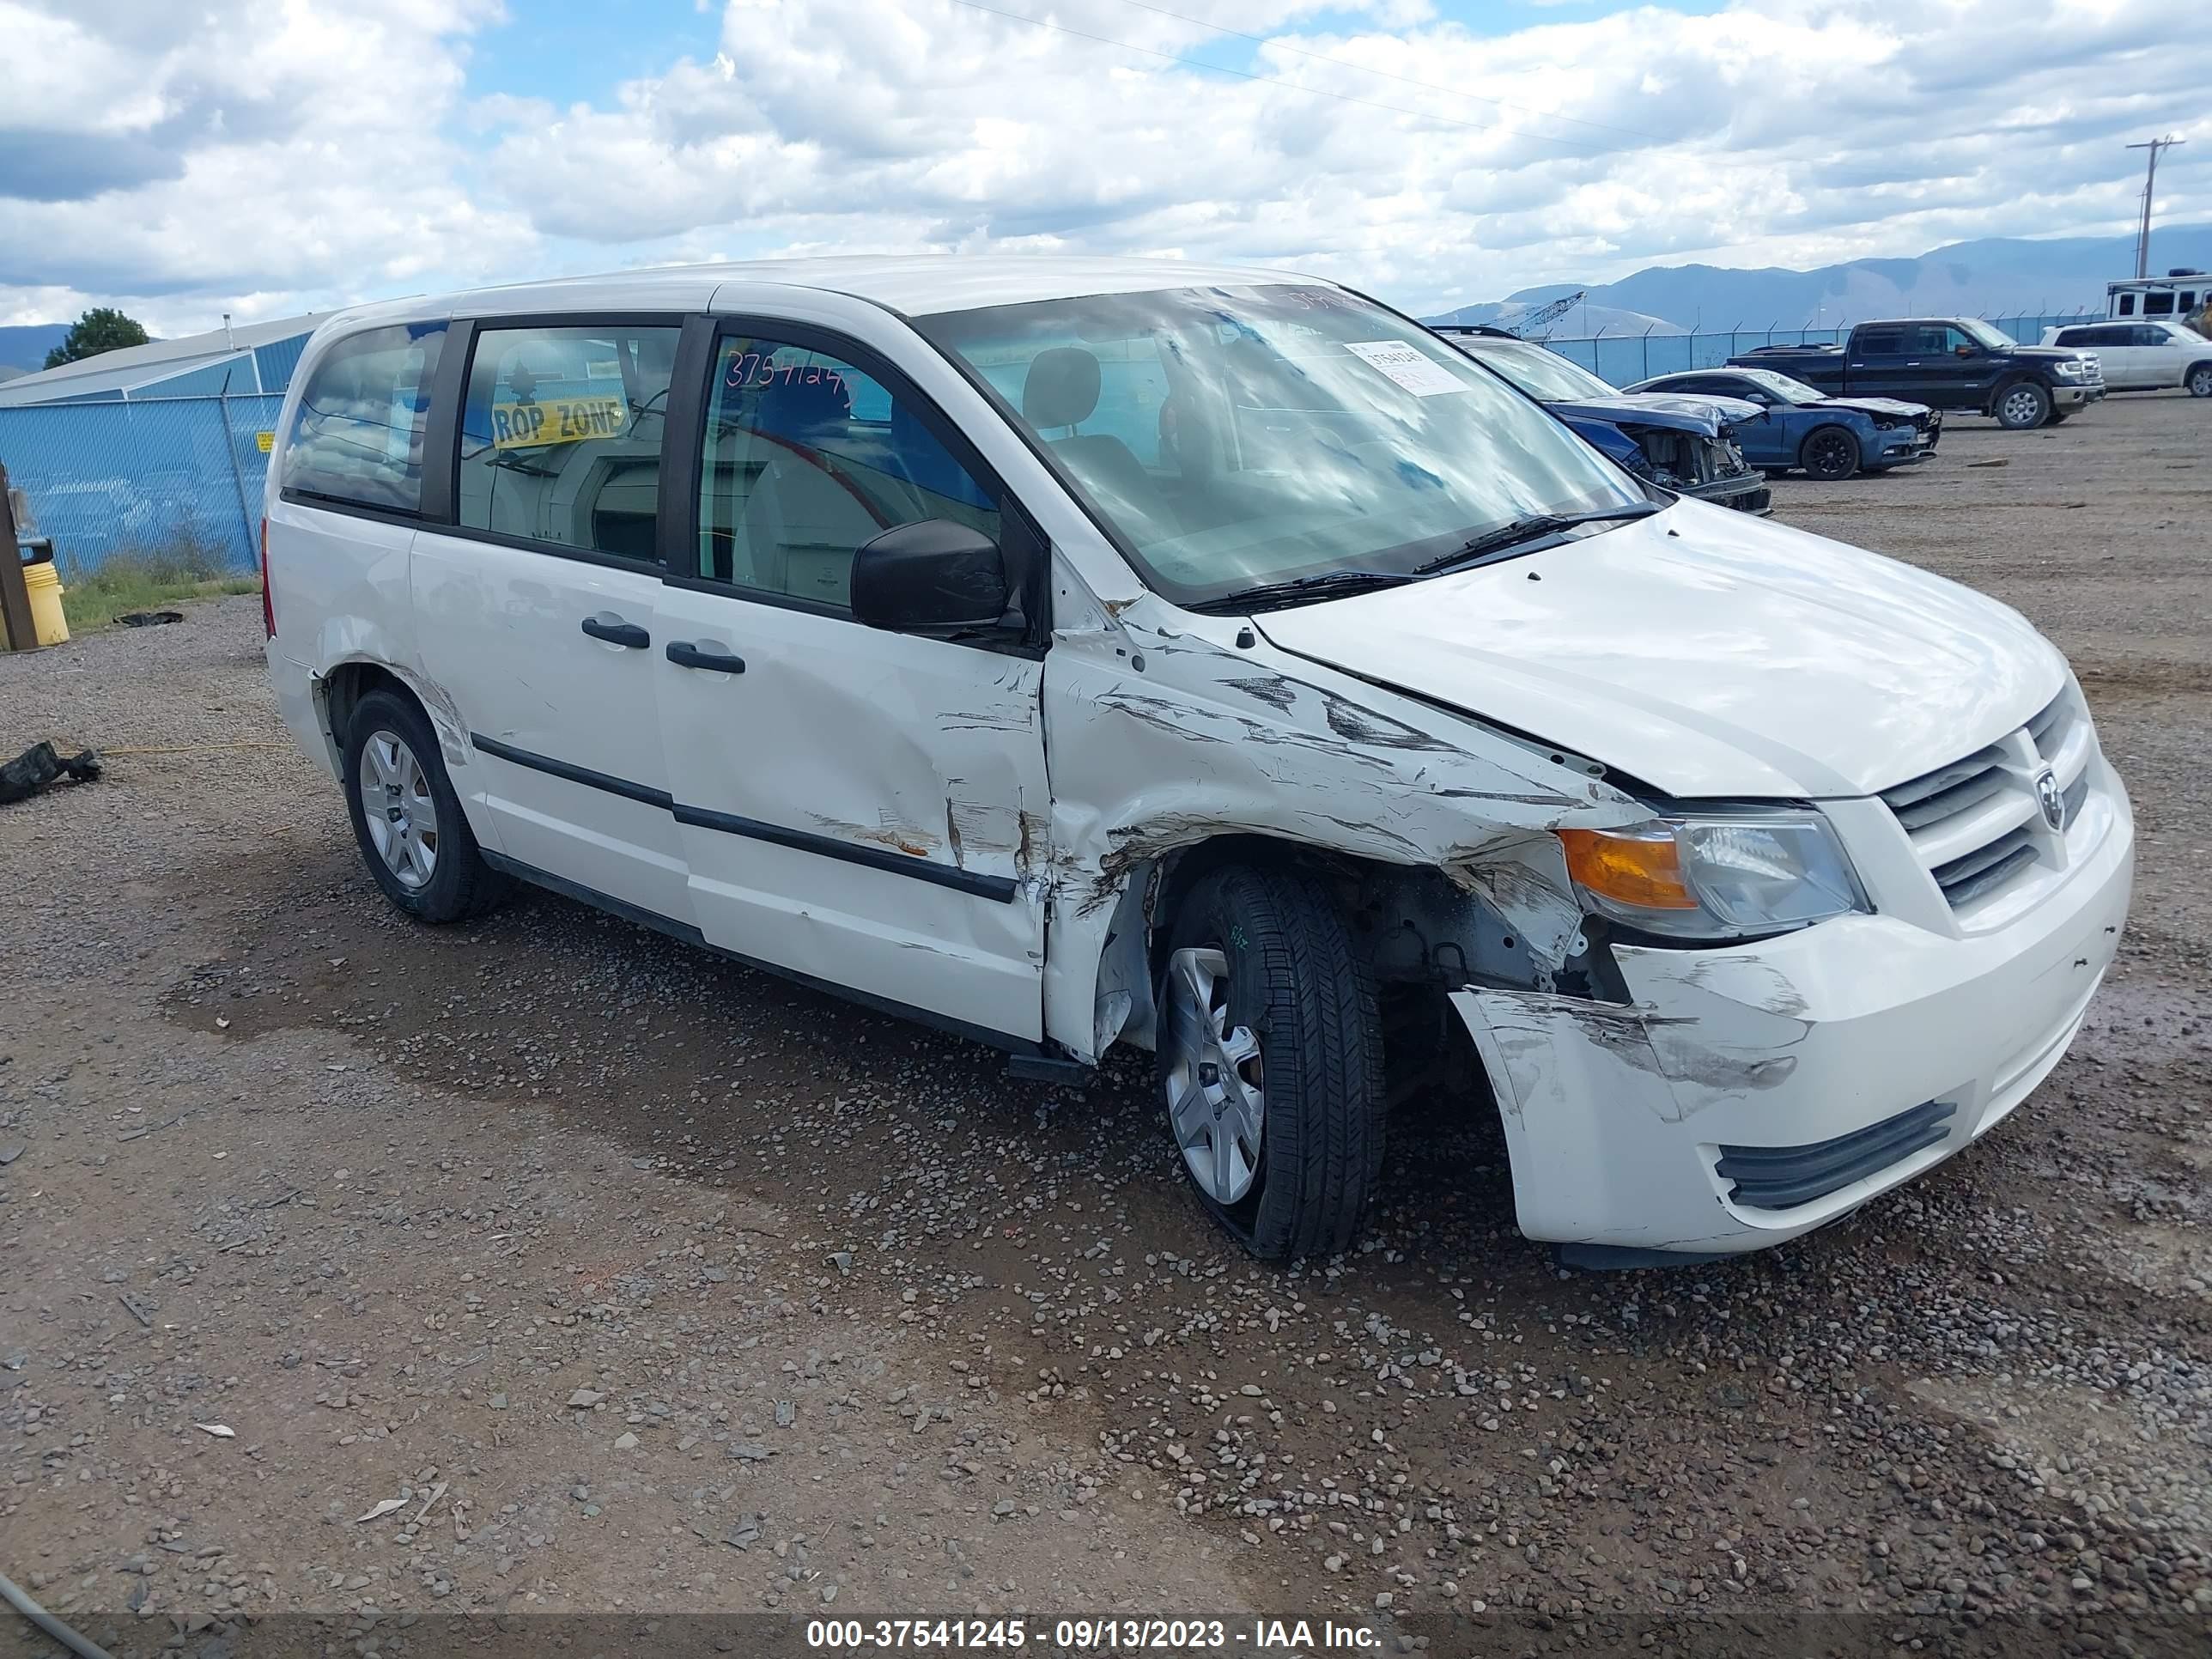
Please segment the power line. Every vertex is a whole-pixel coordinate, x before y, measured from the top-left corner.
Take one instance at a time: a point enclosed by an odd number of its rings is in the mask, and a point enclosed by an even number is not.
[[[1672,142],[1653,132],[1546,111],[1358,64],[1346,58],[1293,46],[1279,39],[1263,36],[1212,22],[1141,0],[1123,0],[1123,3],[1215,33],[1231,37],[1321,63],[1397,82],[1405,85],[1489,104],[1495,107],[1663,143]]]
[[[1500,132],[1599,155],[1621,154],[1620,147],[1602,148],[1495,124],[1460,119],[1249,71],[1231,68],[1088,32],[983,3],[981,0],[950,0],[951,3],[1036,27],[1151,57],[1197,70],[1224,76],[1369,108],[1400,114],[1437,125],[1477,131]]]

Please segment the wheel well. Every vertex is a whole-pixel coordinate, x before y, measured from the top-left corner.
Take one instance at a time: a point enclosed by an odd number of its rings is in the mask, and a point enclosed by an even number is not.
[[[2007,394],[2022,385],[2033,385],[2049,395],[2048,391],[2032,374],[2020,372],[2001,380],[1992,390],[1984,413],[1993,414]]]
[[[324,724],[336,750],[342,752],[353,710],[370,691],[387,689],[421,708],[420,699],[392,672],[378,664],[356,661],[338,665],[320,681]]]

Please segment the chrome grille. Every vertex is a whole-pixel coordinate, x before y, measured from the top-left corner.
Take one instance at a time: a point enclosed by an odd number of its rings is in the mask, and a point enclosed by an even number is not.
[[[2014,732],[1958,761],[1882,792],[1882,799],[1907,835],[1927,871],[1954,912],[1965,913],[2010,886],[2055,848],[2043,816],[2034,782],[2044,766],[2051,767],[2062,792],[2066,823],[2074,823],[2087,799],[2094,736],[2076,691],[2070,685]]]

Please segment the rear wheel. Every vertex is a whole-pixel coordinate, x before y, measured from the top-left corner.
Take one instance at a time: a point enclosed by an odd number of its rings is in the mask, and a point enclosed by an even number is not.
[[[1178,909],[1159,988],[1158,1079],[1186,1173],[1208,1210],[1250,1252],[1269,1261],[1335,1254],[1352,1244],[1381,1175],[1385,1102],[1382,1032],[1372,977],[1354,949],[1342,917],[1323,888],[1303,877],[1231,866],[1204,878]]]
[[[2185,380],[2185,386],[2191,395],[2197,398],[2212,398],[2212,362],[2199,362],[2191,368]]]
[[[1858,471],[1861,463],[1858,444],[1852,434],[1839,426],[1824,426],[1809,434],[1801,447],[1800,462],[1808,477],[1826,481],[1838,481],[1850,478]]]
[[[343,769],[349,817],[369,872],[393,905],[424,921],[443,924],[481,913],[503,896],[508,884],[484,861],[450,782],[429,721],[413,701],[386,689],[363,696],[353,711],[343,750]]]
[[[2052,402],[2045,388],[2032,381],[2022,381],[2005,389],[1999,395],[1993,411],[2001,427],[2013,430],[2032,429],[2043,424],[2051,413]]]

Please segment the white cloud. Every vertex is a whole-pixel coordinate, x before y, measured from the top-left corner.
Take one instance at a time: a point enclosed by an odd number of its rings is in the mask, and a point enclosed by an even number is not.
[[[1655,8],[1593,19],[1549,12],[1507,33],[1481,37],[1409,0],[1356,9],[1320,0],[1162,0],[1270,43],[1261,46],[1124,0],[730,0],[717,51],[572,105],[465,90],[471,40],[495,20],[490,0],[361,8],[336,0],[214,0],[211,15],[139,4],[0,2],[0,34],[33,38],[52,70],[36,103],[0,112],[0,283],[144,300],[157,325],[193,325],[244,294],[276,308],[444,284],[725,254],[999,246],[1153,252],[1306,265],[1420,308],[1662,262],[1807,264],[1869,253],[1912,253],[1958,237],[2124,230],[2134,207],[2124,141],[2165,127],[2201,137],[2160,169],[2166,217],[2212,217],[2211,133],[2195,66],[2156,15],[2108,0],[1963,0],[1893,15],[1835,0],[1775,0],[1694,18]],[[1265,79],[1208,73],[1170,60],[1199,56]],[[25,294],[0,286],[0,310],[21,312]]]

